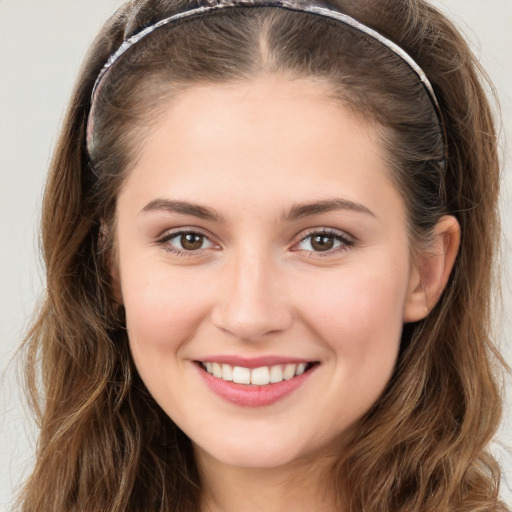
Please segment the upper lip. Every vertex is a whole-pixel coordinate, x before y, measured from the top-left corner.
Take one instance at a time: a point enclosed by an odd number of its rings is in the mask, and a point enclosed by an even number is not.
[[[257,368],[266,366],[270,366],[290,364],[311,363],[316,362],[316,361],[308,359],[293,357],[269,355],[270,356],[247,357],[232,355],[214,355],[197,359],[197,361],[202,363],[213,362],[235,366],[249,368]]]

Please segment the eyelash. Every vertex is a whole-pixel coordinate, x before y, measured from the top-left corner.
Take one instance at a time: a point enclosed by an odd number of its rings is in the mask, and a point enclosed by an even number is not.
[[[301,237],[300,241],[293,245],[296,246],[316,236],[321,236],[331,238],[340,243],[338,247],[324,251],[305,251],[316,257],[327,257],[349,249],[354,246],[355,241],[345,233],[332,229],[324,228],[320,230],[313,230]],[[298,252],[300,249],[296,249]]]
[[[165,251],[179,256],[188,256],[190,257],[198,254],[203,249],[191,250],[179,249],[172,246],[168,243],[172,240],[181,237],[185,235],[193,235],[202,237],[202,239],[209,242],[213,246],[215,245],[210,239],[207,235],[196,229],[184,229],[167,234],[158,240],[157,239],[157,244],[162,245]]]
[[[341,244],[337,247],[323,251],[318,251],[310,250],[304,252],[309,252],[311,256],[320,257],[330,256],[337,253],[348,250],[354,245],[355,241],[345,233],[331,229],[324,228],[310,231],[292,246],[292,250],[298,253],[301,249],[293,249],[293,248],[316,236],[321,236],[333,239]],[[198,230],[191,229],[187,230],[182,230],[184,229],[167,234],[158,240],[157,244],[163,246],[165,251],[179,256],[186,256],[190,257],[198,254],[205,249],[189,250],[176,248],[168,243],[172,240],[187,235],[193,235],[202,237],[203,241],[208,241],[212,246],[216,246],[207,235]]]

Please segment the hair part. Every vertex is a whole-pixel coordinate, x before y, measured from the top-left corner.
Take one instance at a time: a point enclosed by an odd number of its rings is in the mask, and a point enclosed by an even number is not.
[[[339,23],[302,13],[262,7],[241,8],[190,19],[157,31],[131,49],[109,73],[97,96],[94,120],[94,146],[89,157],[84,143],[92,87],[104,63],[123,41],[143,28],[188,6],[187,0],[131,0],[104,27],[92,47],[78,81],[51,166],[44,200],[42,225],[43,251],[47,272],[47,296],[26,342],[28,388],[34,405],[38,405],[41,431],[35,468],[21,499],[22,510],[33,512],[85,510],[197,512],[201,486],[189,440],[155,402],[139,378],[130,353],[122,309],[116,305],[111,288],[110,262],[115,219],[116,199],[144,141],[165,105],[183,90],[194,85],[252,81],[267,74],[280,74],[292,80],[311,77],[331,85],[334,99],[379,126],[391,176],[405,201],[413,243],[425,243],[442,215],[455,214],[462,228],[462,245],[443,298],[424,321],[404,327],[401,352],[395,374],[379,402],[354,426],[350,444],[333,469],[332,487],[339,502],[350,512],[506,511],[498,499],[499,469],[486,450],[500,420],[500,398],[495,375],[499,358],[491,339],[490,297],[493,273],[490,264],[496,251],[499,229],[497,206],[499,167],[492,116],[480,82],[480,67],[457,31],[439,12],[422,0],[332,0],[326,3],[382,33],[410,53],[426,72],[437,93],[442,111],[447,147],[431,100],[410,68],[386,47]],[[44,390],[39,394],[35,383],[38,360]]]

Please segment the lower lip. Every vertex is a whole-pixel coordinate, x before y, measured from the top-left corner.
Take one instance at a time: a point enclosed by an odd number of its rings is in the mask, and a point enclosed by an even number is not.
[[[212,391],[224,399],[239,406],[250,407],[260,407],[270,405],[286,397],[302,386],[311,375],[318,365],[315,365],[304,373],[289,380],[284,380],[280,382],[262,386],[238,384],[233,382],[229,382],[213,376],[207,372],[198,364],[198,371],[209,387]]]

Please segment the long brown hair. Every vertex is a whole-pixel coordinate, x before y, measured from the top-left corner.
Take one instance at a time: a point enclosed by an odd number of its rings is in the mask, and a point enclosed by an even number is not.
[[[491,340],[490,310],[494,259],[499,236],[498,203],[499,168],[496,137],[490,109],[481,84],[482,72],[462,37],[440,12],[422,0],[331,0],[325,3],[358,19],[398,43],[423,67],[434,87],[441,107],[444,135],[432,103],[414,73],[389,49],[338,23],[303,13],[262,7],[232,9],[182,22],[156,32],[127,53],[110,73],[97,98],[94,122],[94,145],[89,156],[84,143],[93,83],[106,60],[128,36],[190,4],[184,0],[131,0],[107,22],[94,43],[78,79],[51,166],[44,199],[42,225],[43,254],[47,272],[46,296],[26,341],[28,392],[41,426],[35,467],[19,501],[25,512],[72,511],[197,512],[201,487],[189,440],[155,402],[139,378],[130,354],[122,310],[112,298],[109,270],[117,194],[136,157],[138,148],[163,106],[179,91],[194,84],[250,81],[263,74],[280,73],[290,78],[313,77],[328,81],[336,99],[379,124],[395,181],[408,209],[412,247],[426,242],[441,215],[455,214],[462,229],[462,241],[455,267],[442,299],[424,321],[404,326],[400,356],[394,375],[382,397],[354,428],[351,441],[332,471],[332,490],[346,512],[373,512],[506,511],[498,499],[499,469],[486,448],[500,420],[500,396],[495,374],[501,360]]]

